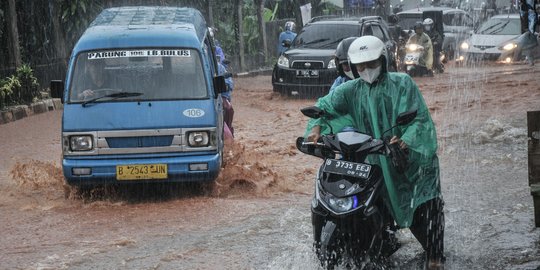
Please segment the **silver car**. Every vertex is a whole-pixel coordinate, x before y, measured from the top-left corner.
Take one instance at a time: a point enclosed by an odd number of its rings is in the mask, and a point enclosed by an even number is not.
[[[517,46],[516,39],[521,35],[520,14],[506,14],[504,15],[497,15],[492,17],[485,22],[464,42],[460,46],[460,55],[457,60],[472,62],[479,60],[495,60],[506,63],[512,63],[514,60],[514,50]]]

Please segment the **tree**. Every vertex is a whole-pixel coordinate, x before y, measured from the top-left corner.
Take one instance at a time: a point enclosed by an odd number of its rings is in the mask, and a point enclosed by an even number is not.
[[[263,48],[263,53],[265,60],[265,62],[268,61],[268,53],[267,42],[266,31],[265,22],[263,17],[264,7],[264,0],[253,0],[255,1],[255,5],[257,16],[259,31],[260,40],[261,44],[261,48]]]
[[[243,71],[245,67],[245,61],[244,56],[245,58],[244,40],[243,33],[244,33],[243,28],[243,17],[242,13],[243,5],[243,0],[236,0],[237,19],[238,33],[238,43],[240,62],[240,67]]]
[[[8,0],[8,12],[9,30],[8,30],[10,42],[9,44],[10,46],[11,52],[10,54],[12,58],[11,60],[18,68],[22,63],[19,41],[19,37],[17,24],[17,20],[16,5],[15,0]]]

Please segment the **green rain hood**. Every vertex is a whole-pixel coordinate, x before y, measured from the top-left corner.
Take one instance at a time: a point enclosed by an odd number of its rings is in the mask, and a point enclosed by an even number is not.
[[[384,73],[378,80],[371,85],[359,79],[349,81],[339,86],[328,95],[319,99],[316,105],[334,118],[340,118],[349,113],[353,126],[360,132],[372,135],[375,138],[381,138],[381,133],[395,125],[397,116],[401,113],[416,109],[418,114],[413,121],[405,126],[398,126],[384,136],[398,136],[409,146],[409,167],[404,174],[399,174],[391,165],[390,159],[382,155],[369,155],[367,162],[378,165],[382,168],[386,187],[385,200],[397,224],[403,228],[410,227],[415,209],[421,204],[440,196],[439,165],[436,153],[437,149],[437,140],[435,127],[423,98],[417,86],[409,76],[403,73]],[[309,122],[306,133],[307,135],[314,125],[320,125],[322,130],[329,130],[328,124],[332,125],[332,121],[326,121],[322,119],[318,119]],[[338,131],[333,128],[334,133]]]

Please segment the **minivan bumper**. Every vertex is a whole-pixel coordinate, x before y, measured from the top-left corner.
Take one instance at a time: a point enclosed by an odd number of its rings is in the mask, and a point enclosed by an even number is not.
[[[192,156],[180,156],[152,158],[119,158],[97,159],[77,158],[63,159],[63,173],[68,184],[73,185],[113,184],[132,183],[181,182],[199,182],[214,181],[219,176],[221,161],[220,154],[215,154],[211,154]],[[167,179],[149,179],[127,180],[117,180],[116,171],[117,166],[122,165],[140,165],[143,164],[167,164]],[[89,175],[74,175],[72,170],[77,168],[89,168],[91,171]],[[190,164],[207,164],[207,170],[190,171]]]

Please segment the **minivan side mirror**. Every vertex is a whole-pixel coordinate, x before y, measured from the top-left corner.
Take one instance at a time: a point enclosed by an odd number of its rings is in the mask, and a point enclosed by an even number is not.
[[[53,98],[59,98],[63,104],[64,83],[62,80],[51,80],[50,84],[51,96]]]
[[[214,92],[216,99],[218,95],[227,91],[227,87],[225,81],[225,77],[222,75],[214,77],[213,81],[214,91]]]

